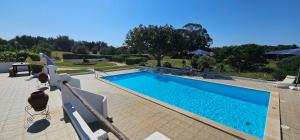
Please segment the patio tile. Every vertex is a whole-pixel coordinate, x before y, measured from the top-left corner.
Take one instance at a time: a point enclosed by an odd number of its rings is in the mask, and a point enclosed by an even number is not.
[[[29,96],[33,91],[37,90],[36,86],[37,82],[36,79],[29,81],[24,80],[29,76],[24,77],[10,78],[9,79],[7,74],[0,74],[0,82],[1,80],[0,89],[3,91],[0,91],[0,113],[1,111],[0,118],[0,139],[14,139],[12,140],[19,139],[24,139],[22,140],[31,139],[46,139],[46,133],[50,130],[53,132],[59,132],[65,129],[72,129],[74,132],[74,129],[71,124],[67,124],[59,120],[64,116],[57,112],[62,112],[60,95],[59,91],[51,91],[50,95],[48,90],[47,92],[49,95],[49,105],[52,110],[50,110],[52,119],[50,121],[50,125],[46,128],[40,131],[36,132],[31,132],[25,127],[27,120],[26,120],[29,116],[25,111],[25,106],[28,106],[27,100]],[[33,122],[39,121],[42,117],[36,116]],[[74,138],[78,137],[77,134],[70,133],[70,137]],[[70,125],[72,127],[65,127]],[[38,129],[42,127],[35,127]],[[16,84],[19,87],[15,87]]]
[[[173,139],[191,139],[195,140],[208,139],[239,139],[231,135],[202,123],[194,120],[183,115],[131,94],[95,79],[93,75],[80,75],[75,77],[81,79],[82,88],[95,93],[107,96],[108,100],[108,113],[113,117],[114,123],[120,130],[125,132],[130,139],[142,139],[152,134],[153,132],[158,131]],[[4,84],[0,84],[0,88],[3,89],[0,93],[0,139],[79,139],[72,125],[61,120],[63,116],[61,105],[60,92],[56,91],[47,92],[50,97],[49,101],[51,116],[50,125],[42,131],[37,133],[29,133],[24,127],[27,113],[23,110],[27,104],[27,99],[32,91],[36,91],[36,79],[25,81],[28,77],[7,78],[7,74],[0,74],[0,79]],[[299,119],[300,111],[298,107],[300,104],[300,94],[292,91],[273,88],[264,83],[239,79],[229,80],[204,79],[208,81],[250,87],[265,90],[273,90],[279,92],[281,101],[280,105],[281,117],[281,122],[291,128],[282,132],[282,136],[284,140],[294,140],[299,139],[300,121]],[[117,139],[112,134],[108,134],[110,139]],[[10,131],[15,129],[15,134]],[[18,85],[17,89],[14,85]]]

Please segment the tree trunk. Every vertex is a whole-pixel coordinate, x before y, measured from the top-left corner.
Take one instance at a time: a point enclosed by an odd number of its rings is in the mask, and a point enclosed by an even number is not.
[[[157,66],[161,66],[161,62],[162,56],[161,54],[157,54],[152,56],[156,57],[155,58],[157,62]]]
[[[157,58],[157,66],[161,66],[161,58]]]

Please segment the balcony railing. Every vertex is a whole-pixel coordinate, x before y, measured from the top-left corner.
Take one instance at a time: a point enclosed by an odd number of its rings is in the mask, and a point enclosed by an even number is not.
[[[65,80],[63,83],[67,88],[67,89],[71,91],[71,92],[76,98],[80,100],[80,101],[88,110],[90,112],[95,116],[97,120],[105,126],[109,132],[113,133],[119,140],[129,140],[120,130],[109,121],[102,115],[93,108],[89,103],[89,102],[82,97],[74,90],[72,88]]]

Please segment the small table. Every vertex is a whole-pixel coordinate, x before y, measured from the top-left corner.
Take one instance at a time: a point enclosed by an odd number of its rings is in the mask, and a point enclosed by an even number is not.
[[[22,67],[27,66],[28,68],[28,73],[30,76],[31,72],[31,68],[29,63],[21,62],[20,63],[16,63],[12,64],[13,70],[16,75],[18,71],[17,67]]]

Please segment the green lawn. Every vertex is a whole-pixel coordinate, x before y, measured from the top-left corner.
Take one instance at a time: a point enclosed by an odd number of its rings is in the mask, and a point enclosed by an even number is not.
[[[86,72],[90,72],[90,70],[84,69],[81,69],[77,70],[58,70],[57,72],[58,74],[62,73],[73,74]]]
[[[227,64],[223,64],[225,71],[222,73],[225,75],[231,76],[235,76],[249,78],[265,80],[274,81],[275,79],[272,74],[271,72],[261,71],[249,71],[241,72],[239,73],[235,71],[232,67]],[[267,69],[274,70],[276,67],[276,63],[272,61],[271,61],[264,67]],[[218,65],[220,65],[219,63]]]
[[[118,66],[110,62],[98,62],[94,65],[82,65],[76,64],[72,62],[57,62],[56,64],[57,66],[72,67],[91,68],[95,68],[95,70],[102,71],[116,70],[126,68],[137,68],[140,66],[136,65],[132,65]],[[223,63],[225,71],[222,74],[230,76],[234,76],[250,78],[256,79],[269,80],[275,80],[272,75],[271,73],[265,72],[243,72],[239,73],[232,69],[229,65]],[[172,67],[178,68],[182,68],[183,66],[182,61],[184,60],[186,61],[186,65],[190,65],[190,60],[182,59],[163,59],[161,64],[163,65],[166,61],[167,62],[171,63]],[[82,69],[80,70],[64,70],[58,71],[61,73],[74,73],[87,72],[90,70]],[[146,64],[146,66],[156,66],[156,60],[148,60]],[[275,62],[271,62],[265,66],[267,67],[266,68],[274,69],[277,67],[276,66]],[[218,65],[220,64],[215,64]]]
[[[184,60],[186,61],[186,65],[190,65],[190,60],[184,59],[163,59],[161,62],[162,66],[165,62],[167,62],[171,63],[172,67],[177,68],[182,68],[183,66],[182,61]],[[148,60],[146,64],[146,66],[156,66],[157,63],[156,60]]]
[[[54,64],[58,66],[69,67],[76,67],[91,68],[104,67],[109,66],[113,66],[116,64],[109,62],[97,62],[97,63],[93,65],[89,65],[83,64],[85,65],[79,64],[74,63],[72,62],[67,61],[63,62],[58,62]]]
[[[96,71],[106,71],[115,70],[127,68],[130,69],[139,68],[139,66],[137,65],[127,65],[123,66],[115,66],[103,67],[95,68]]]
[[[222,74],[230,76],[234,76],[250,78],[256,79],[269,80],[275,80],[272,75],[271,73],[265,72],[243,72],[239,73],[232,69],[229,65],[225,64],[223,64],[224,66],[225,72],[222,73]],[[163,65],[164,62],[168,62],[171,63],[172,67],[178,68],[182,68],[183,67],[182,62],[183,59],[163,59],[161,64]],[[271,61],[266,66],[266,68],[275,69],[276,67],[276,66],[275,62]],[[148,60],[146,64],[146,66],[156,66],[156,60]],[[186,60],[186,65],[190,65],[190,60]],[[221,64],[217,64],[215,65],[219,65]]]
[[[264,80],[268,80],[273,81],[275,80],[271,74],[264,72],[243,72],[239,73],[235,72],[225,72],[223,73],[224,75],[233,76],[241,77],[250,78]]]
[[[51,54],[52,59],[53,58],[57,58],[62,59],[63,58],[63,54],[74,54],[72,52],[58,51],[52,51]]]

